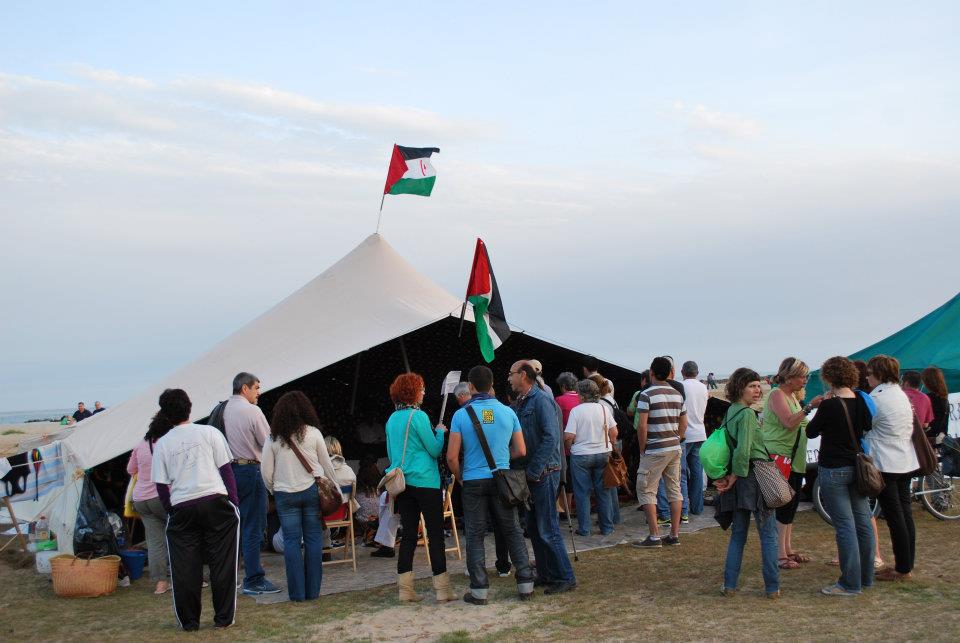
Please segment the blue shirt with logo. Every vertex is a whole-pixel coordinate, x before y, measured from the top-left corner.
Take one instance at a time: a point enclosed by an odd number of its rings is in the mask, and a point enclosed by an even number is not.
[[[513,433],[522,431],[516,412],[489,395],[477,394],[466,404],[472,406],[480,422],[497,469],[508,469],[510,461],[510,443]],[[455,411],[451,423],[451,432],[461,434],[464,455],[463,474],[463,481],[493,478],[466,407]]]

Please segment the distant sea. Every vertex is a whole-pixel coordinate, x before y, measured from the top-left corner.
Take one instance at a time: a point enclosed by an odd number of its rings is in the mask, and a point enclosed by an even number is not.
[[[75,409],[70,408],[68,409],[52,409],[25,411],[0,412],[0,424],[17,424],[32,421],[41,421],[46,420],[59,421],[65,415],[71,415]]]

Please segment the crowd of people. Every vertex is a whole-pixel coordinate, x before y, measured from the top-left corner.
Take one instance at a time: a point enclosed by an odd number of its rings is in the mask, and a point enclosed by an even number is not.
[[[493,531],[499,575],[514,574],[519,598],[526,601],[539,586],[549,595],[573,591],[578,585],[560,527],[560,513],[576,514],[577,535],[591,535],[595,510],[600,536],[612,534],[620,522],[620,494],[633,493],[646,517],[648,536],[631,544],[642,550],[680,545],[680,526],[704,510],[705,477],[700,460],[712,373],[704,385],[696,362],[684,362],[678,382],[672,357],[655,357],[625,410],[614,400],[614,382],[598,373],[598,361],[588,358],[579,377],[568,371],[556,377],[557,395],[546,383],[537,359],[516,361],[505,374],[510,389],[505,404],[496,398],[493,371],[476,365],[454,392],[459,405],[447,429],[420,409],[427,385],[416,372],[397,375],[388,392],[396,408],[385,424],[388,467],[382,473],[371,460],[362,461],[357,475],[346,463],[338,440],[322,434],[314,405],[301,391],[290,391],[277,400],[270,423],[258,405],[260,381],[249,372],[235,376],[232,396],[215,410],[208,425],[189,424],[191,402],[182,389],[165,390],[147,433],[131,454],[127,472],[137,477],[132,500],[143,520],[156,594],[173,590],[175,614],[183,630],[198,629],[204,564],[208,565],[217,627],[233,624],[237,589],[250,596],[282,591],[267,578],[260,560],[269,495],[273,495],[281,527],[274,541],[284,557],[288,596],[295,602],[319,597],[325,536],[318,479],[333,481],[361,533],[376,544],[375,557],[396,557],[398,597],[403,603],[423,600],[414,587],[414,556],[423,520],[437,602],[454,600],[445,554],[444,504],[450,477],[460,483],[469,589],[461,598],[469,604],[486,605],[490,594],[484,540]],[[723,569],[722,594],[735,595],[751,516],[758,529],[766,596],[780,597],[780,570],[796,569],[811,558],[795,549],[792,527],[807,466],[807,438],[821,437],[817,473],[836,534],[840,577],[822,590],[827,596],[855,596],[877,580],[909,580],[916,555],[915,531],[910,512],[909,479],[918,465],[911,441],[914,413],[934,441],[945,435],[948,410],[943,376],[936,367],[900,376],[897,360],[881,355],[859,365],[841,356],[828,359],[820,370],[828,392],[803,403],[810,368],[798,358],[785,358],[772,381],[776,387],[763,402],[762,376],[749,368],[738,368],[725,383],[728,407],[722,421],[732,445],[728,473],[717,481],[716,518],[731,534]],[[866,498],[857,490],[854,469],[858,451],[869,451],[884,477],[879,499],[890,530],[895,566],[877,570],[878,540]],[[767,505],[757,467],[772,460],[793,492],[791,501],[773,510]],[[612,453],[626,456],[629,484],[624,489],[607,483]],[[388,493],[379,479],[385,473],[401,490]],[[243,554],[243,578],[238,582],[238,555]]]

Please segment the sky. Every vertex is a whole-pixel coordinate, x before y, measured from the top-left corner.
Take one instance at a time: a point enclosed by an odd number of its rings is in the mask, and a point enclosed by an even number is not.
[[[436,146],[437,183],[432,197],[387,196],[380,233],[418,269],[456,295],[464,290],[476,236],[488,244],[509,322],[523,329],[640,371],[659,353],[699,362],[702,372],[726,373],[743,364],[770,373],[786,355],[811,363],[863,348],[922,316],[957,293],[960,273],[955,246],[960,232],[960,51],[956,2],[767,2],[421,3],[234,2],[109,3],[3,2],[0,10],[0,410],[66,407],[82,400],[116,404],[182,366],[320,273],[374,231],[391,145]]]

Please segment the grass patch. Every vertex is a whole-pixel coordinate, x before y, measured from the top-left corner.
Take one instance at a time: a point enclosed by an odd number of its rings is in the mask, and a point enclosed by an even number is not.
[[[745,554],[739,595],[730,599],[718,595],[729,534],[715,528],[684,537],[681,547],[646,552],[625,546],[583,553],[575,567],[579,586],[575,592],[549,597],[539,594],[529,604],[515,601],[513,578],[491,578],[491,608],[496,620],[477,626],[484,609],[457,602],[440,606],[428,598],[418,606],[398,605],[394,586],[331,596],[312,603],[259,606],[246,597],[238,599],[237,624],[225,632],[213,630],[209,590],[205,590],[201,631],[188,637],[193,641],[385,640],[428,640],[420,628],[426,624],[443,624],[432,637],[445,643],[472,641],[634,640],[641,639],[768,641],[781,639],[787,626],[792,640],[896,640],[954,641],[960,628],[960,558],[949,553],[960,549],[960,529],[957,524],[937,521],[917,508],[918,560],[913,583],[879,584],[857,599],[831,599],[818,594],[820,588],[837,580],[838,569],[824,565],[834,554],[833,530],[812,512],[799,513],[793,539],[798,549],[813,556],[815,562],[781,573],[782,600],[771,601],[764,599],[756,530],[752,529]],[[13,558],[0,559],[0,640],[129,641],[133,626],[141,639],[153,641],[183,640],[171,612],[170,596],[154,597],[150,581],[140,581],[110,597],[90,600],[55,598],[49,580],[28,569],[17,569]],[[880,522],[884,557],[893,562],[885,524]],[[392,628],[377,635],[361,625],[386,622]],[[465,577],[454,577],[457,594],[465,590]],[[418,592],[427,596],[430,581],[417,581]]]
[[[25,432],[21,430],[15,429],[8,429],[1,432],[0,431],[0,435],[20,435],[25,434]]]

